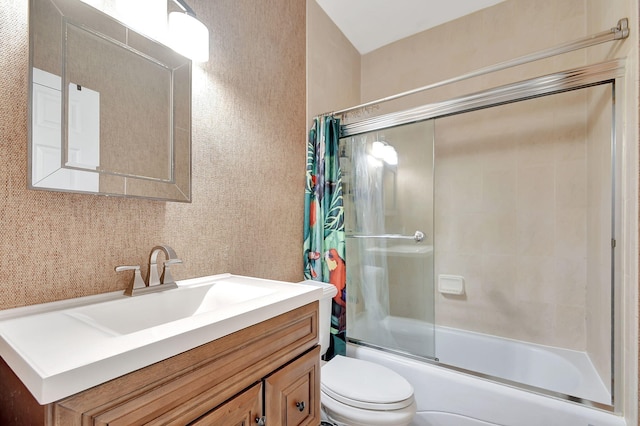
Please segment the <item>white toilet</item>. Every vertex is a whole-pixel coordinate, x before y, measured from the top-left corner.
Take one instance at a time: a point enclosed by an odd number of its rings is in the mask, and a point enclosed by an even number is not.
[[[407,426],[415,416],[416,408],[413,393],[413,388],[407,380],[389,368],[367,361],[338,355],[321,367],[321,404],[323,420],[341,426]],[[325,354],[329,346],[330,332],[331,300],[337,292],[336,288],[332,285],[316,281],[302,281],[303,284],[323,287],[324,293],[319,305],[319,329],[321,354]]]

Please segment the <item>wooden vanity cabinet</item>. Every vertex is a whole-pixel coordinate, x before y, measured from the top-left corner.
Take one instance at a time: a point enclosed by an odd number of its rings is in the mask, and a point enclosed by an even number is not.
[[[318,319],[318,303],[314,302],[299,308],[188,351],[45,406],[38,404],[4,362],[0,366],[0,378],[10,377],[0,385],[0,425],[84,426],[89,425],[129,426],[134,425],[257,425],[262,417],[266,416],[266,426],[320,425]]]
[[[319,409],[315,403],[319,398],[318,390],[319,376],[319,365],[320,347],[316,347],[275,372],[262,381],[213,410],[189,425],[226,425],[243,426],[260,424],[261,418],[266,426],[275,425],[309,425],[316,426],[320,423]]]

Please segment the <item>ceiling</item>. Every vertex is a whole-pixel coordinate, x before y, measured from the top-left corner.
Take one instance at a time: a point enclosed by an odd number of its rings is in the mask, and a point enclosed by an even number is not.
[[[315,0],[362,55],[385,45],[452,20],[496,4],[505,0],[329,0]]]

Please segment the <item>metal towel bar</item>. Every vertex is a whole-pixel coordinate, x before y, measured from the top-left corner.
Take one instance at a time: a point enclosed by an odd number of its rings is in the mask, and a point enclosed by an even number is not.
[[[426,235],[421,231],[417,230],[414,235],[406,235],[408,236],[397,234],[393,234],[371,235],[347,235],[347,238],[356,238],[377,239],[408,239],[413,240],[418,243],[423,241]]]

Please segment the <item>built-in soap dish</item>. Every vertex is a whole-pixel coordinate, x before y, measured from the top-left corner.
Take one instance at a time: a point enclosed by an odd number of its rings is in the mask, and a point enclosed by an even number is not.
[[[465,294],[465,290],[464,277],[460,276],[440,274],[438,277],[438,290],[441,294],[448,295],[460,296]]]

